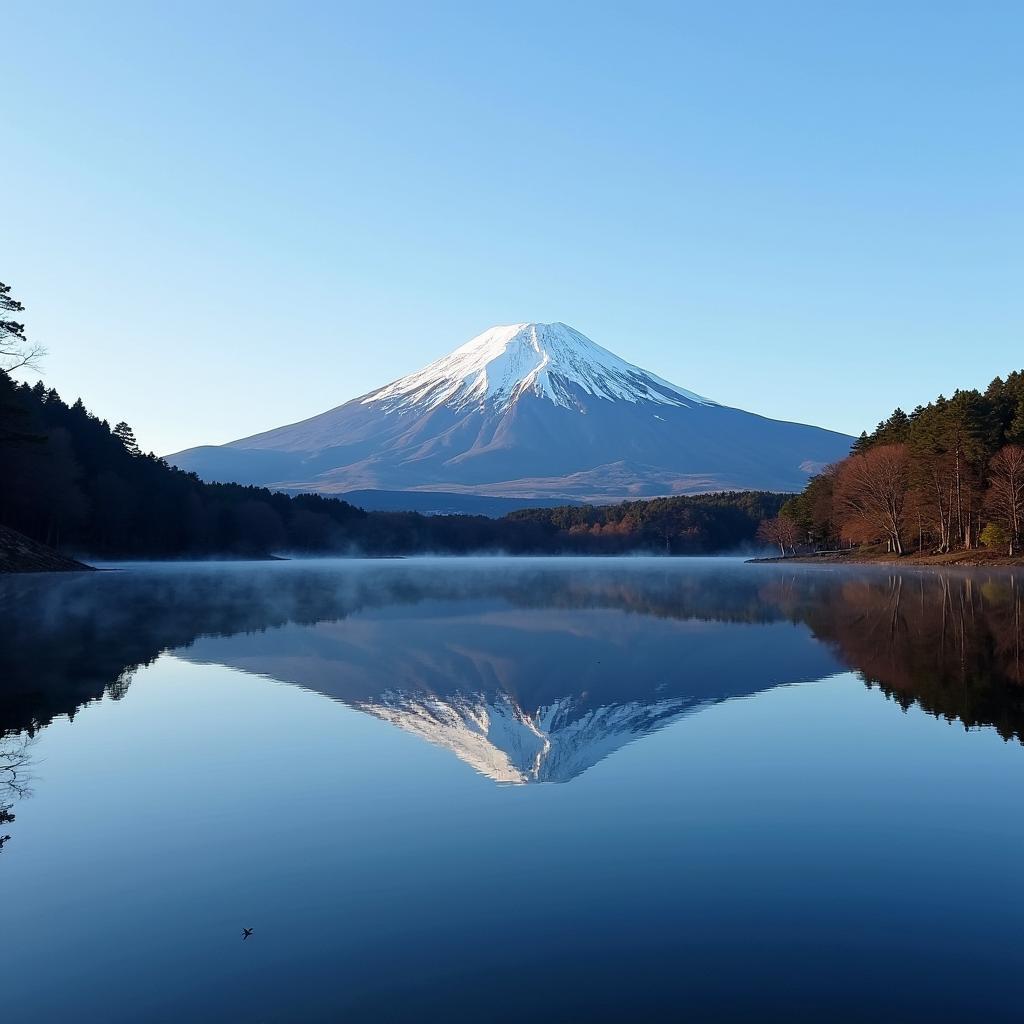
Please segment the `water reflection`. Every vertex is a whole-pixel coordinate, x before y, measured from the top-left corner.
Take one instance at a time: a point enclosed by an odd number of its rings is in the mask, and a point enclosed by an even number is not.
[[[7,580],[1,593],[7,631],[0,645],[0,734],[31,733],[105,693],[115,699],[124,694],[136,669],[168,651],[186,660],[221,664],[313,689],[442,746],[496,782],[569,781],[621,746],[710,704],[788,683],[817,680],[849,667],[905,708],[914,702],[934,715],[996,729],[1006,739],[1024,736],[1024,667],[1022,663],[1022,578],[1012,573],[912,574],[743,565],[725,562],[650,562],[329,564],[139,569],[96,576]]]
[[[32,760],[30,752],[32,737],[22,734],[9,733],[0,737],[0,852],[11,838],[4,827],[15,821],[14,805],[16,801],[27,797],[30,793],[30,788]]]
[[[9,753],[0,800],[0,872],[8,946],[3,991],[8,1017],[32,1021],[661,1020],[688,1014],[698,1020],[1017,1020],[1020,902],[1014,882],[1024,831],[1013,809],[1024,796],[1020,748],[996,737],[1021,737],[1021,587],[1013,574],[891,574],[665,560],[634,562],[286,565],[141,569],[89,577],[0,581],[0,765]],[[899,708],[913,702],[986,731],[972,736]],[[72,725],[62,717],[105,695]],[[843,671],[852,666],[871,682],[870,692]]]

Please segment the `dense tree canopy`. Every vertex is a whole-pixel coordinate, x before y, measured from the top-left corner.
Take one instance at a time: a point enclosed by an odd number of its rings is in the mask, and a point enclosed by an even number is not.
[[[797,524],[807,544],[820,547],[843,543],[884,543],[896,553],[908,548],[938,552],[970,549],[983,542],[1005,548],[1011,554],[1020,550],[1024,528],[1024,371],[1015,371],[1005,378],[997,377],[985,391],[957,391],[948,399],[942,396],[908,414],[898,408],[872,432],[860,435],[849,457],[811,480],[803,493],[786,504],[781,514]]]

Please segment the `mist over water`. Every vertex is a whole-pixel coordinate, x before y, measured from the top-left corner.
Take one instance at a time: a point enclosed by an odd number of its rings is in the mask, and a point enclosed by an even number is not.
[[[645,1014],[722,1020],[1015,1019],[1021,900],[1014,880],[1024,842],[1019,806],[1024,792],[1024,578],[1011,572],[938,573],[742,563],[732,559],[418,559],[132,566],[104,573],[0,581],[0,767],[2,771],[0,890],[10,942],[2,998],[24,1020],[519,1020],[624,1020]]]

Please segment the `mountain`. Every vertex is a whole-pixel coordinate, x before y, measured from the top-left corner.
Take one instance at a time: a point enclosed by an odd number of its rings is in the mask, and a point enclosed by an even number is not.
[[[494,327],[427,367],[315,417],[223,445],[194,448],[170,456],[168,461],[207,480],[260,484],[283,490],[342,494],[357,490],[440,491],[514,498],[548,498],[600,501],[725,489],[800,490],[811,473],[847,454],[852,438],[813,426],[773,420],[722,405],[670,383],[618,357],[565,324],[530,324]]]

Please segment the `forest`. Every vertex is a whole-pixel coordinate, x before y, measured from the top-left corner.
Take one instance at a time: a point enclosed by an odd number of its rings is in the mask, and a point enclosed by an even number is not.
[[[764,521],[758,533],[763,540],[776,544],[783,554],[808,549],[833,549],[846,546],[876,546],[899,556],[910,552],[935,555],[981,549],[1019,557],[1024,536],[1024,370],[993,379],[984,392],[966,389],[918,407],[909,414],[900,409],[856,440],[848,457],[812,478],[803,492],[785,503],[778,516]]]
[[[673,554],[707,553],[753,544],[759,521],[777,514],[786,496],[743,492],[635,501],[608,507],[580,507],[524,510],[496,520],[482,516],[429,516],[409,512],[367,512],[344,501],[312,494],[290,495],[257,487],[205,482],[141,451],[127,423],[110,424],[90,414],[80,399],[69,405],[51,388],[15,384],[9,374],[0,371],[0,523],[64,552],[102,558],[169,558],[217,556],[261,557],[274,553],[344,553],[381,555],[494,551],[521,554],[559,553],[608,554],[642,551]]]

